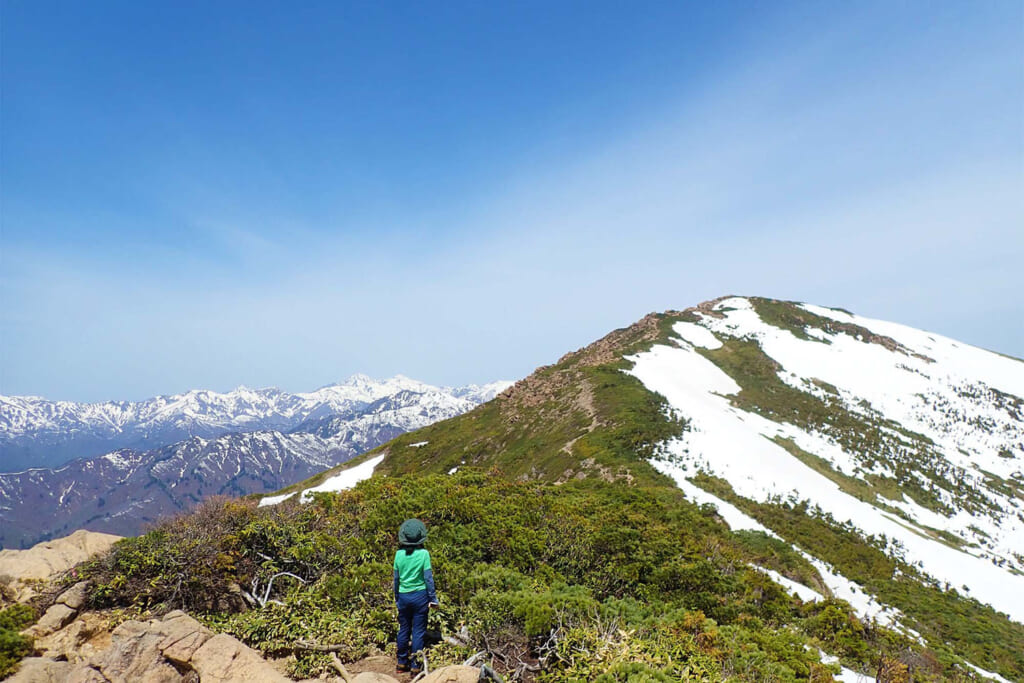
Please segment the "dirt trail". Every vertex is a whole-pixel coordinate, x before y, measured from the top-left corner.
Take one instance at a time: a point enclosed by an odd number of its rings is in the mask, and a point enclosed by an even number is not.
[[[348,672],[354,675],[365,672],[378,673],[390,675],[401,683],[406,683],[412,680],[412,676],[407,673],[396,673],[396,662],[393,657],[383,656],[371,656],[355,662],[345,664],[345,667]]]
[[[589,381],[584,380],[582,383],[582,388],[576,399],[576,406],[584,411],[591,419],[591,423],[587,428],[586,434],[582,434],[570,440],[563,446],[561,450],[566,453],[571,455],[574,444],[583,436],[592,432],[602,424],[598,418],[596,409],[594,405],[594,396],[592,388]]]

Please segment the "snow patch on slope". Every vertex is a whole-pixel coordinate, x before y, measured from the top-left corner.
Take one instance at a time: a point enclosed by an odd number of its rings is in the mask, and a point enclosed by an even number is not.
[[[965,483],[990,502],[987,515],[962,509],[962,502],[945,493],[942,501],[960,511],[949,517],[936,514],[907,500],[895,504],[920,524],[947,531],[978,545],[978,555],[1024,567],[1014,556],[1024,548],[1024,502],[989,486],[987,472],[1005,480],[1024,477],[1024,421],[1021,414],[1024,392],[1024,363],[913,328],[808,305],[802,309],[846,325],[856,325],[896,341],[912,353],[900,352],[844,334],[829,334],[809,327],[822,341],[806,340],[762,321],[748,299],[733,298],[718,303],[724,317],[702,316],[702,323],[722,336],[756,340],[764,353],[781,365],[780,380],[803,391],[822,381],[836,388],[846,411],[871,418],[880,415],[933,444],[932,455],[936,468],[950,468],[947,477]],[[802,449],[825,458],[844,474],[858,474],[857,454],[846,454],[817,435],[796,430],[795,441]],[[883,465],[874,473],[885,474]]]
[[[660,345],[630,358],[635,364],[631,371],[647,388],[665,396],[674,412],[690,421],[683,436],[666,444],[666,462],[652,463],[690,491],[694,487],[685,478],[701,470],[726,478],[738,495],[761,502],[776,498],[807,502],[841,522],[854,525],[866,535],[885,536],[904,558],[935,578],[955,587],[968,586],[971,595],[1024,622],[1024,578],[994,565],[990,558],[1014,565],[1014,554],[1024,547],[1024,527],[1015,513],[1021,510],[1021,501],[992,493],[992,498],[1006,513],[993,516],[960,512],[949,518],[904,500],[900,505],[919,524],[944,529],[968,538],[979,529],[988,546],[960,551],[931,538],[924,529],[844,492],[838,485],[799,460],[772,439],[790,438],[802,449],[831,461],[838,471],[857,473],[857,461],[828,438],[733,407],[728,398],[741,390],[737,383],[684,338],[673,347]],[[933,336],[926,347],[919,338],[895,325],[878,330],[876,322],[852,317],[855,322],[930,357],[932,362],[843,334],[827,335],[831,343],[799,339],[788,331],[763,323],[748,300],[735,298],[718,303],[723,318],[705,316],[701,322],[720,337],[756,339],[766,354],[782,365],[779,377],[806,390],[814,378],[836,386],[851,410],[865,405],[932,439],[951,462],[972,467],[979,460],[982,468],[1006,477],[1020,473],[1022,454],[1006,459],[991,450],[997,446],[1012,449],[1024,426],[1005,411],[988,408],[985,416],[996,425],[996,443],[981,436],[972,440],[968,435],[977,432],[924,419],[930,408],[920,396],[939,395],[965,412],[986,410],[960,396],[956,387],[971,380],[969,359],[942,365],[961,345]],[[1024,377],[1017,361],[990,354],[982,376],[1002,390],[1024,396]],[[995,384],[995,367],[1004,368],[999,385]],[[691,327],[682,327],[686,335],[699,341]],[[971,359],[985,352],[970,350]]]
[[[687,342],[694,346],[707,349],[715,349],[720,348],[722,344],[711,331],[699,325],[693,323],[679,322],[673,326],[674,332]]]
[[[997,683],[1014,683],[996,673],[985,670],[975,665],[965,661],[966,665],[986,679],[997,681]]]
[[[651,463],[658,471],[672,478],[689,499],[700,505],[709,504],[713,505],[717,508],[717,512],[733,531],[745,530],[759,531],[775,538],[780,538],[777,534],[731,504],[700,488],[685,478],[685,470],[670,462],[659,460]]]
[[[751,565],[755,569],[769,576],[777,583],[787,590],[791,594],[795,595],[805,602],[816,602],[825,599],[824,596],[810,588],[788,578],[782,575],[777,571],[755,565]]]
[[[360,482],[371,477],[376,466],[382,462],[385,456],[380,455],[340,472],[314,487],[302,491],[300,501],[304,503],[309,502],[312,498],[312,494],[320,492],[337,492],[350,489]],[[274,496],[265,497],[259,502],[259,507],[275,505],[297,494],[293,492]]]
[[[860,586],[839,573],[830,565],[800,550],[803,556],[813,565],[834,597],[847,601],[862,620],[873,620],[882,625],[899,629],[920,640],[920,637],[916,632],[901,625],[900,619],[902,615],[898,610],[884,605]]]
[[[834,679],[843,683],[875,683],[876,679],[874,677],[856,672],[844,666],[840,665],[841,671]],[[819,650],[822,662],[830,665],[839,663],[839,658],[828,654],[823,651]]]

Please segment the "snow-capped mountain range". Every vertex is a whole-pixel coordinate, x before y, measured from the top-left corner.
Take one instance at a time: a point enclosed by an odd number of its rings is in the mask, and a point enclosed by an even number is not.
[[[381,381],[358,374],[341,383],[329,385],[312,392],[291,394],[275,388],[253,389],[242,387],[226,393],[202,390],[132,402],[77,403],[26,396],[0,396],[0,471],[11,472],[32,467],[53,467],[77,458],[99,455],[123,448],[147,450],[193,437],[213,438],[232,432],[269,430],[290,431],[306,422],[328,418],[355,416],[374,401],[403,391],[432,396],[431,400],[448,404],[450,410],[460,411],[491,398],[508,385],[502,382],[453,388],[436,387],[401,376]]]
[[[114,446],[102,455],[79,458],[54,468],[36,467],[0,475],[0,547],[24,547],[44,538],[63,535],[79,528],[132,535],[160,517],[183,510],[212,495],[241,495],[275,490],[347,460],[405,432],[461,414],[486,401],[508,386],[504,381],[456,388],[439,388],[400,376],[379,382],[358,374],[345,382],[305,394],[289,394],[276,390],[240,389],[224,394],[200,390],[136,403],[79,404],[20,397],[0,399],[0,417],[5,441],[32,445],[34,439],[70,448],[98,444]],[[122,447],[123,443],[144,444],[140,447]]]

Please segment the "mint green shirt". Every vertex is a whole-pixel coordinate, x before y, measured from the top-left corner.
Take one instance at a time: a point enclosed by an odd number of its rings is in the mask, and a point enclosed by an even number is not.
[[[400,593],[407,593],[427,589],[427,584],[424,577],[425,572],[431,571],[430,554],[425,548],[418,548],[408,555],[404,549],[399,549],[396,553],[394,563],[394,569],[397,575]]]

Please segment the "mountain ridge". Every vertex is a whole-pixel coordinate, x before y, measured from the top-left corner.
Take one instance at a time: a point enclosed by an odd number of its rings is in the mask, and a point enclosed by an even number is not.
[[[453,473],[464,467],[492,468],[511,479],[562,482],[589,477],[626,484],[671,482],[694,500],[715,506],[745,530],[780,540],[816,562],[818,581],[853,602],[864,619],[876,618],[937,648],[944,638],[973,649],[971,627],[951,615],[966,606],[991,637],[1013,642],[1024,615],[1024,471],[1024,362],[937,335],[812,305],[753,297],[722,297],[688,309],[649,315],[524,377],[492,401],[464,415],[399,437],[344,465],[282,490],[266,501],[276,503],[316,486],[328,489],[354,467],[373,477],[407,476],[414,472]],[[770,453],[781,480],[743,460]],[[980,648],[974,662],[993,665]]]

